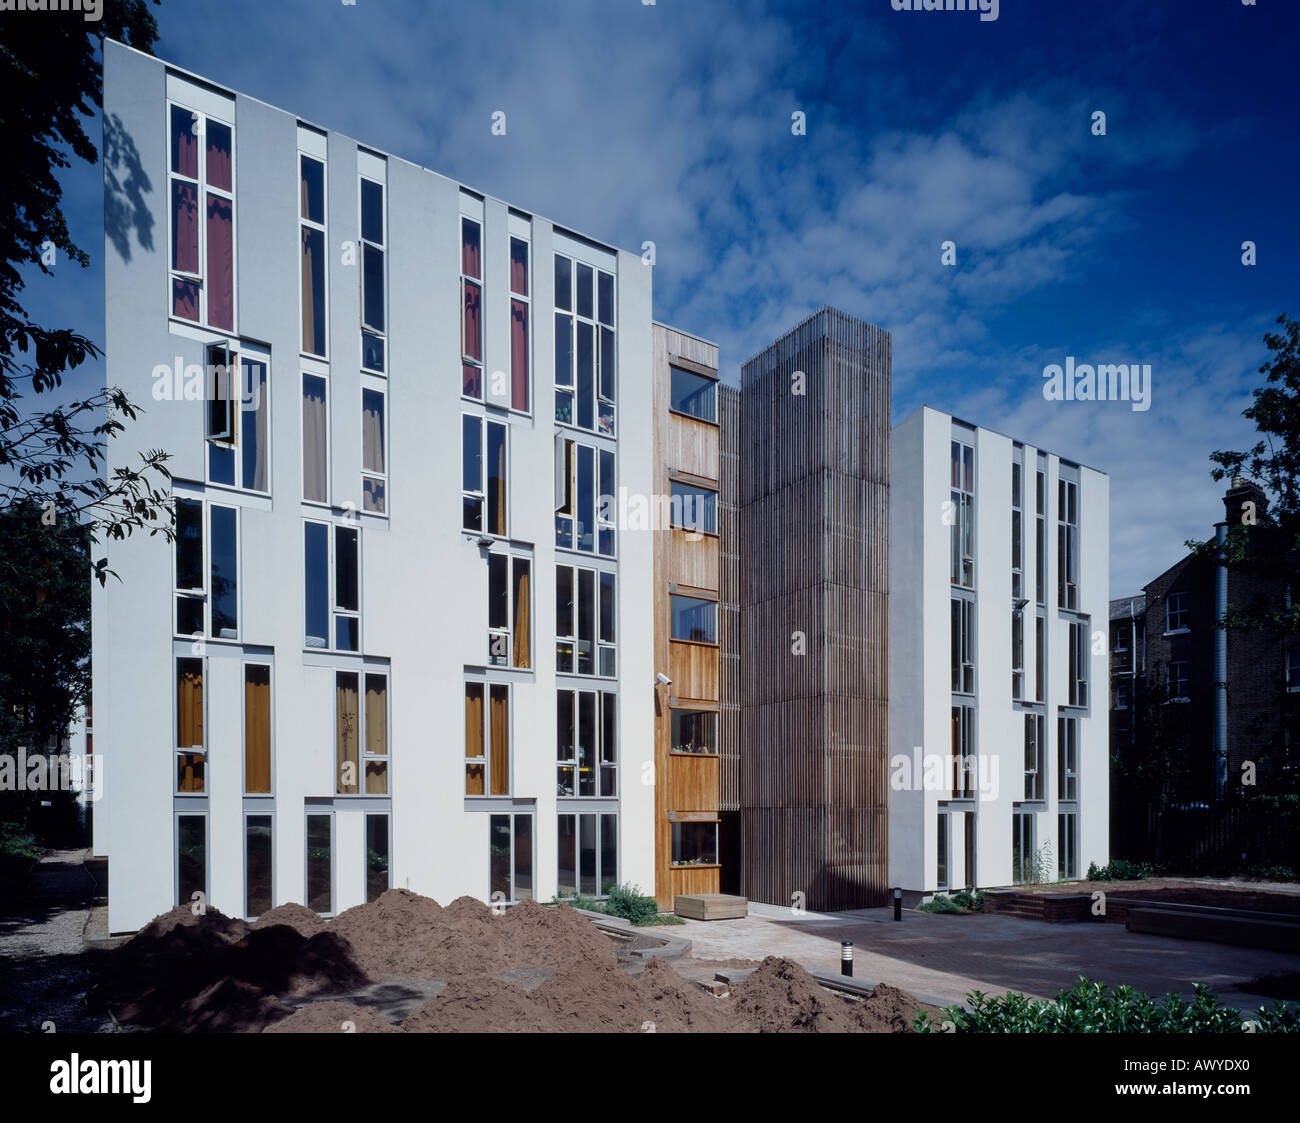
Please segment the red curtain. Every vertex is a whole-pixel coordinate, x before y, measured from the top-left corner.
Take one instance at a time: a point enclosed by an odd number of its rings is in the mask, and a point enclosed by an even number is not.
[[[480,230],[478,224],[462,219],[462,272],[467,276],[475,278],[481,278],[480,265]]]
[[[207,198],[207,253],[208,323],[215,327],[233,330],[233,224],[232,207],[229,200],[210,194]]]
[[[511,300],[511,358],[512,404],[513,408],[525,411],[529,408],[529,370],[528,323],[529,307],[524,301]]]
[[[482,357],[480,312],[481,298],[481,289],[479,285],[466,281],[463,285],[463,356],[481,361]]]
[[[207,186],[225,191],[232,191],[232,175],[231,130],[226,126],[209,121],[207,131],[208,135],[207,154]]]
[[[199,244],[197,210],[197,188],[192,184],[174,180],[172,187],[173,240],[172,255],[172,268],[183,273],[195,274],[199,273]]]

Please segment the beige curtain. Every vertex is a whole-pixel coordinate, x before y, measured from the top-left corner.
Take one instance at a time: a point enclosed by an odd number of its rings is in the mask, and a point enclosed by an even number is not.
[[[382,675],[366,675],[365,715],[366,723],[366,754],[371,757],[388,757],[387,678]],[[368,794],[387,794],[387,760],[366,760],[366,790]]]
[[[513,665],[518,668],[529,668],[531,647],[530,622],[530,563],[525,559],[513,558],[514,574]]]
[[[327,453],[325,381],[313,376],[306,376],[303,385],[303,497],[308,501],[326,502],[326,459]]]
[[[301,314],[302,318],[301,331],[301,349],[312,354],[317,353],[315,315],[315,295],[314,280],[317,264],[314,260],[313,231],[305,226],[301,226]],[[307,186],[305,178],[302,183],[302,207],[305,214],[307,204]]]
[[[491,685],[490,775],[491,795],[508,795],[510,790],[509,769],[509,696],[508,687],[501,685]]]
[[[359,790],[358,674],[339,672],[336,677],[336,695],[337,699],[336,720],[336,790],[338,794],[357,794]]]
[[[268,450],[269,438],[267,430],[268,412],[269,408],[266,364],[260,361],[244,361],[243,367],[244,384],[241,388],[245,404],[244,431],[242,438],[245,444],[244,461],[245,476],[252,476],[244,480],[245,486],[258,491],[269,491],[268,472]],[[251,443],[253,453],[251,461],[247,450]]]
[[[269,794],[271,790],[271,741],[270,668],[265,666],[247,666],[245,670],[245,791],[252,794]]]
[[[465,690],[465,758],[482,760],[484,749],[484,688],[482,684],[467,683]],[[481,763],[466,763],[466,795],[484,795],[484,769]]]
[[[384,474],[383,396],[373,391],[366,391],[363,395],[362,427],[363,433],[363,469],[379,474]]]

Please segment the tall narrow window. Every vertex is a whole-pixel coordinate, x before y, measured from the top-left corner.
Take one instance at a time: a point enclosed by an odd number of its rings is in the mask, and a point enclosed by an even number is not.
[[[306,501],[324,503],[328,501],[328,439],[327,384],[324,378],[304,373],[303,382],[302,428],[303,432],[303,497]]]
[[[1088,670],[1089,646],[1088,625],[1082,622],[1072,621],[1069,625],[1068,666],[1068,705],[1083,707],[1088,706]]]
[[[337,672],[336,680],[336,793],[341,794],[358,794],[360,790],[360,767],[359,750],[360,740],[359,675],[354,672]]]
[[[951,707],[951,745],[953,782],[952,787],[952,798],[963,799],[974,798],[978,767],[975,746],[975,708],[968,704],[956,704]]]
[[[614,316],[615,286],[614,275],[558,254],[555,258],[555,415],[558,422],[612,436],[615,429],[616,377],[616,345]]]
[[[250,814],[244,816],[245,834],[245,916],[253,920],[273,907],[273,818],[270,814]]]
[[[361,244],[361,321],[362,367],[382,374],[386,369],[386,234],[385,185],[363,177],[359,178],[359,193]]]
[[[617,815],[612,813],[560,813],[558,817],[558,888],[560,897],[580,895],[606,895],[610,888],[618,884],[618,830]]]
[[[950,453],[951,549],[951,583],[963,588],[974,588],[974,498],[973,447],[960,441],[952,440]]]
[[[1067,802],[1075,802],[1078,797],[1078,744],[1079,722],[1076,716],[1058,716],[1058,799]]]
[[[269,354],[242,343],[237,351],[220,344],[208,348],[209,380],[212,387],[207,414],[207,469],[209,482],[261,493],[270,491]]]
[[[466,796],[486,795],[497,796],[510,794],[510,690],[507,684],[470,682],[465,686],[466,736],[465,754],[466,772]]]
[[[390,846],[389,815],[380,813],[371,813],[365,815],[365,844],[366,900],[373,903],[390,887]]]
[[[363,729],[365,792],[369,795],[388,795],[389,741],[388,699],[387,691],[388,679],[384,674],[368,673],[364,676],[365,686],[365,704],[363,714]]]
[[[1078,814],[1074,812],[1058,813],[1058,879],[1063,880],[1072,880],[1078,878],[1077,855],[1077,830]]]
[[[1012,698],[1018,701],[1022,699],[1024,683],[1024,622],[1023,611],[1019,609],[1013,609],[1011,622],[1012,628]]]
[[[1017,600],[1022,597],[1023,577],[1022,481],[1023,467],[1019,461],[1012,463],[1011,557],[1012,571],[1012,597]]]
[[[511,344],[511,408],[527,412],[529,408],[530,356],[529,242],[513,236],[510,240]]]
[[[238,512],[235,508],[177,497],[175,511],[175,566],[176,634],[190,637],[206,635],[224,639],[238,639]]]
[[[1046,491],[1046,474],[1043,467],[1044,461],[1040,455],[1036,475],[1035,561],[1036,604],[1045,605],[1045,513]]]
[[[306,906],[322,916],[333,913],[333,815],[327,812],[306,815]]]
[[[196,894],[207,895],[207,817],[203,814],[178,814],[176,818],[176,881],[178,905],[192,905],[197,899]]]
[[[1077,573],[1078,567],[1078,484],[1072,480],[1063,478],[1058,481],[1058,560],[1057,567],[1058,589],[1058,607],[1071,610],[1078,609]]]
[[[482,281],[481,224],[463,215],[461,221],[461,311],[462,394],[476,400],[482,400],[484,395],[483,374]]]
[[[358,651],[360,647],[360,565],[359,532],[357,528],[308,520],[304,524],[305,647],[326,648],[332,646],[341,651]]]
[[[936,835],[937,851],[936,889],[948,889],[949,851],[949,813],[941,810],[937,815],[937,831]]]
[[[299,156],[300,170],[301,301],[302,328],[300,346],[304,353],[323,358],[327,355],[326,337],[327,325],[327,281],[325,207],[325,167],[323,162],[300,152]]]
[[[272,715],[271,692],[271,670],[269,665],[249,663],[244,668],[244,794],[271,794],[272,755],[271,728]]]
[[[463,504],[463,529],[503,537],[507,535],[507,426],[466,413],[462,419]]]
[[[234,331],[234,206],[233,127],[203,113],[173,104],[169,110],[170,154],[168,176],[170,231],[170,315],[224,331]]]
[[[363,507],[365,511],[383,514],[386,510],[386,488],[387,480],[385,395],[380,389],[362,388],[362,467]]]
[[[500,902],[531,900],[533,896],[533,870],[532,813],[516,813],[512,814],[493,814],[489,820],[489,867],[490,871],[489,896],[491,900]]]
[[[1024,713],[1024,799],[1037,801],[1044,798],[1045,746],[1044,741],[1044,716],[1039,713]]]
[[[209,508],[210,524],[210,581],[211,633],[214,638],[233,639],[238,638],[238,575],[237,509],[212,504]]]
[[[1044,701],[1045,666],[1046,662],[1045,621],[1043,615],[1039,614],[1035,616],[1035,701],[1040,702]]]
[[[386,795],[388,791],[388,730],[387,675],[374,673],[336,672],[336,794],[360,794],[363,789],[366,795]],[[358,695],[363,677],[365,690],[364,707]]]
[[[1031,882],[1034,877],[1035,841],[1034,817],[1032,813],[1012,812],[1012,882],[1017,885]]]
[[[205,792],[206,766],[204,664],[202,658],[181,658],[176,660],[176,792],[180,794],[201,794]]]
[[[974,620],[974,602],[955,595],[951,600],[951,688],[954,693],[973,694],[975,689],[974,644],[973,626]]]
[[[512,560],[512,572],[511,591],[512,611],[511,618],[513,630],[512,661],[513,667],[531,668],[531,564],[527,558],[515,556]]]

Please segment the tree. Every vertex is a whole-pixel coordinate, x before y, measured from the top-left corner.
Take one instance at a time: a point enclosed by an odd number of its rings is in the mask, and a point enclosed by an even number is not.
[[[98,56],[106,35],[148,52],[157,38],[157,26],[147,0],[117,0],[104,6],[101,21],[88,23],[80,14],[0,19],[0,79],[6,94],[0,110],[0,196],[6,203],[0,210],[0,509],[7,515],[37,518],[39,527],[86,525],[91,539],[124,538],[139,528],[171,536],[166,453],[156,448],[140,454],[140,464],[104,475],[106,442],[120,435],[138,412],[123,392],[109,386],[86,398],[44,408],[30,405],[28,397],[51,393],[61,385],[65,373],[102,354],[93,342],[72,329],[47,327],[33,322],[20,304],[22,266],[35,265],[49,275],[58,256],[85,268],[90,257],[72,241],[61,207],[62,191],[56,173],[77,158],[94,163],[98,154],[81,125],[103,102]],[[95,575],[103,584],[109,572],[105,558],[94,562]]]
[[[1258,370],[1266,376],[1265,385],[1253,391],[1253,402],[1242,414],[1254,423],[1261,438],[1249,451],[1215,451],[1210,458],[1218,465],[1210,474],[1217,481],[1240,475],[1248,476],[1265,491],[1269,501],[1265,511],[1230,528],[1224,557],[1227,565],[1273,580],[1274,594],[1261,596],[1248,605],[1231,605],[1228,628],[1268,630],[1289,634],[1300,632],[1300,596],[1293,595],[1292,584],[1300,573],[1300,322],[1283,313],[1277,321],[1282,330],[1264,335],[1264,343],[1273,354]],[[1214,542],[1193,544],[1201,551],[1214,552]]]

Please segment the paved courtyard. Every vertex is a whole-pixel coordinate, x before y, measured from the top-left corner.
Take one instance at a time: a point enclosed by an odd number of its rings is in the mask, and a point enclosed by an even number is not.
[[[772,954],[790,958],[807,968],[839,972],[841,939],[854,942],[855,977],[870,983],[884,981],[937,1004],[957,1003],[972,989],[994,994],[1012,990],[1038,997],[1050,997],[1082,976],[1114,986],[1126,984],[1155,995],[1171,992],[1189,996],[1196,981],[1210,985],[1228,1004],[1247,1010],[1272,1001],[1238,988],[1256,977],[1300,971],[1300,955],[1129,932],[1119,923],[1051,923],[994,915],[939,915],[906,911],[898,923],[887,908],[830,914],[794,913],[787,908],[751,903],[747,919],[708,922],[692,921],[665,931],[693,940],[693,959],[759,959]]]

